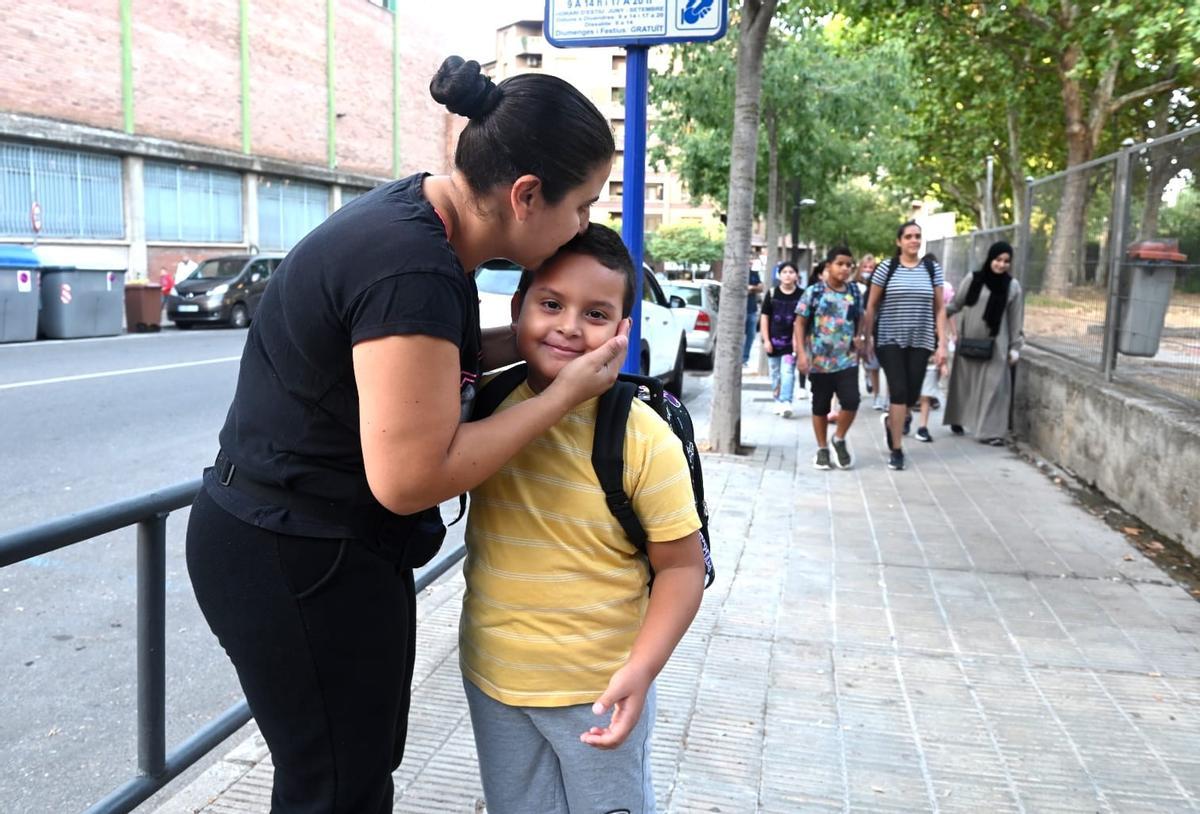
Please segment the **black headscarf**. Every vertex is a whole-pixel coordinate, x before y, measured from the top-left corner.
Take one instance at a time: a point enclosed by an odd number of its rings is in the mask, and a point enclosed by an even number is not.
[[[1002,254],[1006,253],[1013,258],[1013,250],[1010,244],[1004,241],[998,241],[991,246],[981,269],[973,275],[966,297],[966,303],[968,307],[976,305],[982,289],[985,284],[989,291],[989,297],[983,316],[985,322],[989,327],[989,334],[994,337],[998,334],[1007,304],[1009,287],[1013,279],[1010,273],[998,274],[992,271],[991,267],[993,260]]]

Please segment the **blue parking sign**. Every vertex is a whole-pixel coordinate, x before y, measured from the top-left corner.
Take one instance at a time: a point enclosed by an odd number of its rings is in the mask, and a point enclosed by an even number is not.
[[[728,0],[546,0],[545,32],[548,40],[557,47],[604,46],[650,46],[664,43],[710,41],[720,39],[726,32],[728,16]]]

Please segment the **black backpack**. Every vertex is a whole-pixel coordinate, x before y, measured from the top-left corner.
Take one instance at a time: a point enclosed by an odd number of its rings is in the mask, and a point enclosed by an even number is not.
[[[697,513],[701,524],[699,533],[705,571],[705,589],[716,579],[710,550],[707,506],[705,502],[700,458],[694,439],[694,428],[688,411],[676,397],[665,390],[658,379],[622,373],[612,388],[600,397],[594,432],[592,463],[610,511],[618,521],[627,536],[642,553],[646,553],[647,535],[623,486],[625,432],[633,399],[638,398],[649,405],[668,425],[681,442],[689,470]],[[488,417],[526,378],[526,364],[518,364],[501,372],[484,385],[476,397],[472,411],[472,421]]]

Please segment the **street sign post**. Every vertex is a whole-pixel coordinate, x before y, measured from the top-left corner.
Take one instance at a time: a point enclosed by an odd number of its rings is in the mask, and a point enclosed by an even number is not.
[[[725,35],[728,17],[728,0],[546,0],[545,31],[547,40],[557,48],[624,46],[626,53],[625,124],[622,219],[622,237],[632,257],[635,269],[640,272],[644,253],[644,210],[648,76],[648,52],[650,47],[666,43],[714,41]],[[640,373],[640,333],[643,274],[637,273],[629,348],[624,367],[625,372]]]

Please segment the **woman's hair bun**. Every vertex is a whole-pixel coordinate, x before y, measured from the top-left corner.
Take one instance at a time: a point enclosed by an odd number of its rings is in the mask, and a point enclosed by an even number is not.
[[[503,91],[481,72],[479,63],[473,60],[465,61],[460,56],[450,56],[445,59],[430,84],[431,96],[452,113],[472,119],[480,119],[496,107],[503,95]]]

